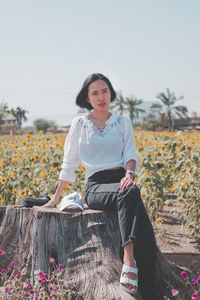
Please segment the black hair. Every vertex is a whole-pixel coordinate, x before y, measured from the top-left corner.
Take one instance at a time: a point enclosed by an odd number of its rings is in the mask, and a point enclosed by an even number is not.
[[[94,74],[89,75],[84,82],[82,87],[79,93],[76,98],[76,105],[77,105],[82,108],[87,108],[88,110],[92,110],[93,108],[91,104],[86,101],[88,97],[88,88],[91,83],[97,80],[102,80],[106,82],[109,88],[111,95],[111,102],[113,102],[114,101],[116,97],[116,93],[114,90],[110,81],[107,77],[102,74],[98,73],[94,73]]]

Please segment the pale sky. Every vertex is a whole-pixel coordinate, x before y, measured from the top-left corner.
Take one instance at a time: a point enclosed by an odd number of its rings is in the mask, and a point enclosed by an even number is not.
[[[54,120],[59,124],[69,124],[78,109],[75,105],[75,98],[81,87],[86,77],[92,73],[101,72],[110,79],[116,91],[121,90],[124,96],[133,95],[145,101],[156,101],[156,95],[168,87],[178,97],[183,95],[184,99],[178,104],[188,106],[189,112],[196,111],[200,116],[200,0],[103,0],[99,1],[93,0],[0,0],[0,100],[8,103],[9,108],[15,108],[19,106],[29,111],[28,117],[29,121],[22,126],[30,125],[34,119],[41,117]]]

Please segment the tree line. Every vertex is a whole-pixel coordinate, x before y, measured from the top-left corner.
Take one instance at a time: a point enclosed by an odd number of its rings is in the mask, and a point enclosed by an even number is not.
[[[154,129],[159,126],[165,123],[169,129],[169,130],[173,130],[173,122],[175,117],[181,118],[188,117],[188,110],[186,106],[181,105],[177,105],[178,100],[183,100],[184,96],[176,97],[174,92],[171,92],[168,87],[165,91],[158,93],[156,97],[160,102],[156,102],[150,106],[150,111],[146,112],[145,110],[140,107],[144,101],[133,96],[128,97],[124,97],[121,91],[117,92],[117,96],[115,100],[111,105],[111,110],[116,112],[122,115],[127,114],[132,122],[133,123],[138,124],[144,128],[150,129]],[[13,114],[16,118],[18,128],[21,128],[22,122],[27,120],[27,113],[29,112],[18,106],[16,109],[9,109],[7,103],[3,102],[0,105],[0,127],[2,123],[5,113],[9,113]],[[38,132],[38,130],[43,130],[45,133],[49,127],[57,128],[54,121],[50,121],[43,119],[38,119],[34,121],[34,126]],[[84,113],[87,111],[84,109],[80,109],[78,113]],[[141,119],[142,116],[142,121],[139,122],[139,117]]]
[[[139,107],[144,101],[133,96],[129,97],[124,97],[121,92],[118,92],[116,99],[111,106],[112,110],[121,114],[127,114],[132,122],[133,123],[137,123],[138,118],[142,115],[143,122],[140,122],[140,124],[143,123],[143,125],[146,123],[148,129],[150,123],[152,125],[150,129],[156,129],[152,127],[157,127],[162,124],[167,123],[169,130],[173,130],[173,118],[177,117],[181,118],[188,117],[188,110],[186,106],[181,105],[177,105],[178,101],[184,98],[184,96],[176,97],[174,92],[171,92],[168,87],[164,92],[158,93],[156,97],[160,102],[155,103],[151,105],[149,113]]]

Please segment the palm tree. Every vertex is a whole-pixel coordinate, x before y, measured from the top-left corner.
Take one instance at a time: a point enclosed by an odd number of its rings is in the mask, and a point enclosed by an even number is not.
[[[183,96],[176,98],[175,94],[173,92],[172,93],[168,87],[166,90],[166,92],[162,92],[157,95],[157,97],[162,103],[163,104],[156,103],[151,106],[151,108],[156,110],[160,112],[160,115],[162,111],[164,108],[164,115],[168,122],[169,132],[173,127],[173,113],[181,118],[184,116],[187,117],[188,110],[186,106],[175,106],[176,102],[184,98]]]
[[[136,97],[131,96],[130,98],[126,97],[125,101],[126,111],[128,111],[129,115],[129,117],[133,124],[134,119],[138,119],[140,113],[145,113],[145,110],[137,107],[139,105],[143,102],[143,100],[135,98]]]
[[[29,112],[19,107],[15,108],[17,109],[11,109],[10,112],[16,117],[18,126],[19,126],[20,129],[21,127],[22,123],[22,119],[23,121],[27,121],[27,119],[26,114]]]
[[[110,107],[112,111],[113,109],[114,111],[119,113],[119,114],[123,115],[123,114],[125,111],[126,100],[125,99],[123,96],[121,91],[119,91],[118,93],[117,91],[117,96],[113,104],[112,102]]]

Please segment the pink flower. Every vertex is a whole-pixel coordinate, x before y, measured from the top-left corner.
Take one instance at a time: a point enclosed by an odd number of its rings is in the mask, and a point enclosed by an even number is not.
[[[28,288],[31,289],[34,287],[31,285],[29,285]]]
[[[24,267],[28,264],[24,263],[23,262],[22,267]]]
[[[14,275],[11,275],[10,278],[11,280],[14,279]]]
[[[38,274],[40,277],[43,276],[44,273],[40,271]]]
[[[25,280],[26,285],[29,281],[27,280]]]
[[[38,281],[39,283],[42,282],[41,277]]]
[[[197,293],[193,293],[191,299],[197,299],[198,297]]]
[[[52,276],[51,281],[55,281],[56,279],[57,278],[53,277]]]
[[[200,276],[200,268],[197,272]]]
[[[9,265],[7,269],[10,270],[12,269]]]
[[[196,281],[199,282],[200,282],[200,278],[197,278]]]
[[[189,278],[187,272],[183,271],[182,270],[181,275],[182,277],[188,279]]]
[[[57,290],[57,288],[53,288],[53,291],[56,292]]]
[[[46,281],[46,277],[42,277],[41,280],[42,282]]]
[[[72,280],[72,277],[71,277],[67,280],[70,281]]]
[[[48,277],[48,274],[46,273],[43,275],[46,277]]]
[[[2,269],[1,271],[3,274],[6,270],[7,269]]]
[[[29,292],[25,292],[24,295],[26,298],[29,294]]]
[[[5,289],[5,293],[7,293],[9,289],[7,286]]]
[[[35,290],[34,293],[37,294],[38,294],[38,290]]]
[[[11,261],[11,266],[17,265],[15,264],[17,263],[13,261],[12,263]]]
[[[56,260],[52,257],[50,257],[49,260],[50,263],[52,263]]]
[[[63,264],[59,264],[59,268],[62,268],[63,266]]]
[[[192,283],[194,284],[192,285],[197,286],[197,282],[196,281]]]
[[[5,253],[1,248],[0,251],[0,255],[4,255]]]
[[[177,296],[179,292],[178,290],[174,289],[172,291],[172,295],[175,296]]]

